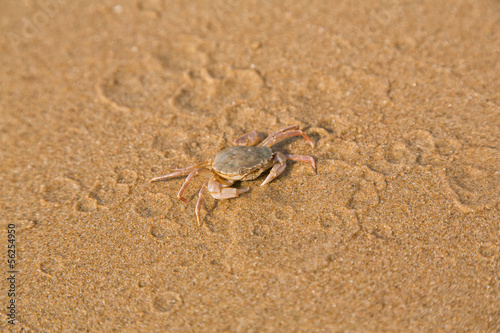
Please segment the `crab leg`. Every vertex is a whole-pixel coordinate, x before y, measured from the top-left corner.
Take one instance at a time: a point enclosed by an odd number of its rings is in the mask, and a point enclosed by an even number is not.
[[[257,132],[256,131],[252,131],[252,132],[247,133],[239,137],[233,141],[233,145],[238,146],[242,145],[249,146],[253,146],[259,143],[260,139]],[[298,129],[300,127],[297,125],[292,125],[277,131],[271,134],[270,136],[275,136],[280,133]]]
[[[296,161],[307,162],[311,163],[313,169],[315,173],[317,173],[314,159],[310,156],[304,155],[288,154],[286,155],[287,159]]]
[[[252,132],[247,133],[237,138],[233,141],[233,145],[238,146],[244,145],[245,146],[253,146],[257,144],[260,140],[260,139],[256,131],[252,131]]]
[[[294,124],[294,125],[289,126],[272,133],[271,136],[274,135],[276,135],[280,133],[285,132],[292,130],[296,130],[300,127],[299,126],[298,124]]]
[[[274,165],[269,174],[261,185],[262,186],[268,183],[281,174],[286,168],[286,160],[291,160],[311,163],[313,169],[316,174],[315,160],[312,157],[303,155],[288,154],[286,155],[280,152],[277,152],[275,158]]]
[[[286,164],[287,156],[280,152],[275,153],[274,162],[275,163],[269,174],[261,185],[262,186],[268,183],[281,174],[286,168]]]
[[[186,198],[182,197],[182,195],[185,190],[192,179],[198,172],[198,169],[196,169],[192,171],[191,172],[185,180],[177,195],[178,198],[185,203],[187,203],[189,202]]]
[[[274,165],[269,174],[264,181],[260,186],[262,186],[268,183],[281,174],[286,168],[286,162],[282,162],[284,163],[278,163]]]
[[[198,225],[201,225],[200,214],[201,207],[204,196],[207,188],[208,182],[205,182],[201,188],[199,192],[199,196],[197,201],[195,210],[196,214],[197,222],[198,220]]]
[[[299,125],[293,125],[276,132],[275,132],[271,134],[258,145],[259,146],[265,146],[270,147],[280,140],[290,137],[297,136],[301,136],[313,147],[315,146],[314,145],[310,138],[303,132],[299,130],[297,130],[298,126]]]
[[[251,132],[247,133],[239,137],[233,141],[233,145],[240,146],[238,145],[252,146],[256,144],[260,141],[258,134],[255,130]],[[299,125],[295,124],[282,129],[272,133],[269,136],[267,139],[272,136],[275,136],[280,133],[285,132],[292,130],[297,130],[299,127]]]
[[[200,163],[181,169],[171,169],[175,172],[162,176],[151,179],[149,182],[155,182],[161,180],[168,179],[188,174],[193,171],[193,170],[198,168],[202,168],[206,166],[210,163],[210,161],[206,161],[201,163]]]
[[[185,198],[181,196],[185,190],[192,179],[195,175],[199,174],[212,175],[210,171],[208,169],[204,168],[198,168],[191,171],[191,172],[185,180],[177,195],[178,198],[182,201],[186,203],[190,202]]]

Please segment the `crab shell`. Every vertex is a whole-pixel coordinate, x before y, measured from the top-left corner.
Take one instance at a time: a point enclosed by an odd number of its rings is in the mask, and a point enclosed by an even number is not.
[[[269,147],[261,146],[236,146],[224,149],[217,154],[212,163],[212,171],[222,178],[236,181],[237,180],[253,180],[260,176],[261,173],[273,166],[273,161],[274,153]]]

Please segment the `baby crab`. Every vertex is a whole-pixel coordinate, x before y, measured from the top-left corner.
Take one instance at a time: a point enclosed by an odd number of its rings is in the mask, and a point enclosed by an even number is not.
[[[151,179],[150,182],[167,179],[188,174],[188,175],[177,196],[182,202],[189,202],[182,195],[189,183],[195,175],[200,174],[210,178],[203,185],[199,192],[199,196],[196,206],[196,218],[200,226],[200,211],[203,198],[207,189],[214,199],[227,199],[236,197],[248,191],[249,187],[239,189],[230,187],[235,181],[256,179],[263,172],[272,167],[270,173],[261,185],[265,185],[283,172],[286,167],[286,160],[302,161],[311,163],[313,169],[316,173],[315,160],[309,156],[290,154],[284,154],[280,152],[273,152],[270,147],[280,140],[290,137],[301,136],[314,148],[313,143],[307,135],[298,129],[299,125],[292,125],[271,134],[259,144],[255,146],[260,140],[257,132],[253,131],[238,138],[232,143],[236,146],[227,148],[219,152],[213,159],[181,169],[174,169],[172,173],[159,177]]]

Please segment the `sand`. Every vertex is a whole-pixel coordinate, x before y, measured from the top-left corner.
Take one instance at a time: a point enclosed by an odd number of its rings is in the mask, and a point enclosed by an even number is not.
[[[499,332],[500,326],[500,2],[492,0],[364,1],[103,1],[4,1],[0,17],[0,163],[1,268],[1,331],[24,332],[454,332]],[[210,158],[240,135],[256,129],[261,136],[295,123],[317,144],[313,149],[302,138],[290,138],[273,147],[278,151],[314,156],[319,171],[315,175],[307,163],[289,162],[287,170],[267,186],[259,187],[265,176],[238,184],[252,189],[236,199],[218,201],[208,196],[201,209],[202,227],[195,222],[195,202],[204,178],[196,178],[186,192],[188,205],[175,198],[184,178],[149,184],[150,179],[169,172],[169,167],[184,167]],[[16,245],[14,268],[7,265],[7,245]],[[8,324],[11,299],[15,304],[15,325]],[[13,273],[15,297],[8,294]]]

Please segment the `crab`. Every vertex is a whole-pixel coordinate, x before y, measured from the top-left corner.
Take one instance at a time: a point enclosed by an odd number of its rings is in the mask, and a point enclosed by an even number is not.
[[[188,175],[177,196],[181,201],[188,203],[187,199],[183,197],[183,193],[195,175],[203,175],[210,179],[202,185],[199,192],[195,210],[197,222],[201,226],[200,213],[202,201],[207,190],[214,199],[227,199],[234,198],[248,191],[250,187],[240,188],[231,187],[236,181],[253,180],[257,178],[265,171],[271,168],[270,172],[261,185],[265,185],[281,174],[286,168],[286,161],[291,160],[311,163],[314,172],[316,173],[316,167],[313,157],[304,155],[288,154],[273,151],[271,147],[279,141],[289,137],[302,136],[314,149],[314,144],[306,134],[298,129],[299,125],[292,125],[271,134],[261,142],[259,136],[255,130],[239,137],[233,142],[234,146],[222,150],[212,159],[181,169],[171,169],[172,173],[151,179],[150,183],[185,175]]]

